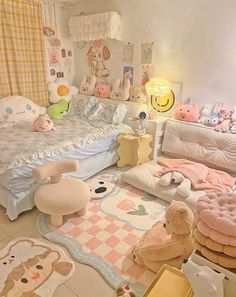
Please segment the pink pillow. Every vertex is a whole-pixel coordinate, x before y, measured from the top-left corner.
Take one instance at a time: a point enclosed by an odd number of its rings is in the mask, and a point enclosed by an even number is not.
[[[200,114],[199,107],[197,104],[192,104],[192,100],[188,99],[184,102],[179,104],[176,108],[173,115],[175,119],[188,122],[197,122],[199,118]]]
[[[97,83],[97,84],[94,91],[94,96],[101,97],[109,97],[111,90],[111,84],[107,83]]]

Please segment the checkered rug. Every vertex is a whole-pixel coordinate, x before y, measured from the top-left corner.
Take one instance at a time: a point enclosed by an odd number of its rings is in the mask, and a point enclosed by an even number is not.
[[[106,278],[111,272],[127,282],[145,287],[149,285],[155,274],[146,268],[135,263],[132,258],[131,251],[134,244],[141,238],[142,234],[154,224],[158,220],[163,219],[165,207],[154,197],[120,181],[116,174],[109,173],[100,175],[88,181],[91,191],[92,200],[90,201],[86,215],[82,217],[74,216],[70,218],[58,229],[54,232],[54,236],[73,240],[81,250],[82,256],[87,255],[88,258],[93,257],[93,259],[99,260],[98,268]],[[104,266],[111,268],[104,271]],[[83,258],[81,262],[86,262]],[[117,286],[114,283],[110,285]],[[95,262],[93,261],[93,267]]]

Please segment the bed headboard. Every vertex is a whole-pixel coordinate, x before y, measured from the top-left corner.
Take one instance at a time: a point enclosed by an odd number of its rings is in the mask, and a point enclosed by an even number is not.
[[[172,119],[167,121],[164,136],[162,147],[162,151],[168,155],[177,158],[185,158],[204,163],[210,167],[222,169],[236,174],[236,134],[216,132],[211,128],[200,124],[183,122]]]
[[[133,126],[134,124],[135,123],[131,121],[127,118],[132,117],[137,117],[140,112],[143,111],[147,113],[148,113],[148,105],[143,103],[137,103],[130,101],[113,100],[113,99],[97,97],[99,100],[101,102],[109,104],[122,104],[120,103],[126,104],[129,108],[124,120],[124,123],[128,125]]]

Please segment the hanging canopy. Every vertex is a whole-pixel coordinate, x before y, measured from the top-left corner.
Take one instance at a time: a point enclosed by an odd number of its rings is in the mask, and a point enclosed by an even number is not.
[[[75,16],[71,17],[69,21],[69,29],[71,37],[73,41],[87,41],[103,39],[109,38],[113,39],[122,40],[121,35],[122,32],[121,27],[121,19],[119,13],[112,11],[113,12],[108,12],[89,15],[85,15]]]

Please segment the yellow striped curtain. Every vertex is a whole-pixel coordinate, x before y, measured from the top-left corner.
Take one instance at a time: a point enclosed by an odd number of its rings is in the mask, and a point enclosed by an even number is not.
[[[0,0],[0,98],[12,95],[20,95],[28,98],[38,104],[44,106],[48,106],[48,97],[46,75],[44,36],[42,30],[42,9],[40,3],[29,0]]]

